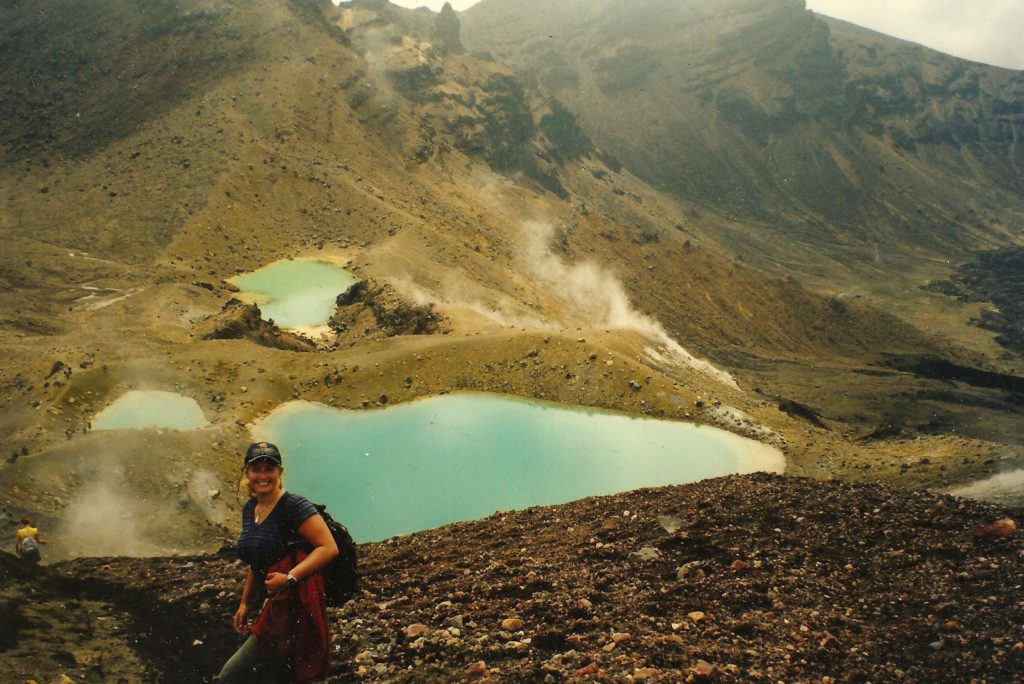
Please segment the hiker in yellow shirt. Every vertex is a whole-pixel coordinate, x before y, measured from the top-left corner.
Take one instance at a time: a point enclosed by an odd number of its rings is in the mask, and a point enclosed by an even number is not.
[[[33,527],[29,516],[24,516],[21,521],[22,526],[17,530],[16,535],[15,551],[18,556],[34,564],[39,562],[41,558],[39,546],[46,543],[40,536],[38,528]]]

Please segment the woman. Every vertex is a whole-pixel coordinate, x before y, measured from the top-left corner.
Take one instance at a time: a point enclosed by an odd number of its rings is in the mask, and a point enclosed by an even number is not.
[[[39,534],[38,528],[33,527],[29,516],[24,516],[21,521],[22,527],[16,531],[16,539],[15,548],[16,554],[24,560],[34,564],[39,563],[41,556],[39,545],[46,543]]]
[[[337,546],[324,520],[315,507],[305,498],[283,491],[283,460],[277,446],[265,442],[251,444],[244,458],[242,486],[250,497],[243,509],[241,533],[238,544],[239,557],[249,566],[239,606],[232,618],[232,625],[237,633],[250,636],[223,667],[217,680],[225,682],[268,681],[267,676],[285,677],[294,681],[315,681],[327,675],[329,646],[322,575],[318,572],[338,554]],[[249,624],[251,607],[260,604],[264,606],[253,624]],[[292,541],[305,541],[299,549]]]

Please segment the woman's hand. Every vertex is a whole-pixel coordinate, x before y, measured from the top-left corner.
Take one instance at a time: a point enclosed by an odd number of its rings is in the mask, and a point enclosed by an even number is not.
[[[247,617],[249,609],[247,604],[241,603],[232,618],[232,626],[239,635],[245,636],[249,630],[247,622]]]
[[[284,573],[273,572],[268,574],[265,582],[265,586],[268,594],[273,597],[282,592],[287,592],[289,588],[287,577]]]

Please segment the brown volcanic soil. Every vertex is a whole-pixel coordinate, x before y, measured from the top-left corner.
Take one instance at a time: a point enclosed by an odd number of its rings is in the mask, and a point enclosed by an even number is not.
[[[1024,538],[1019,531],[1002,538],[978,538],[977,530],[1005,516],[1020,521],[1024,512],[925,492],[758,474],[583,500],[559,506],[526,509],[361,546],[362,595],[331,612],[334,649],[333,681],[457,681],[474,671],[489,681],[682,681],[766,681],[915,682],[1012,681],[1024,671],[1024,601]],[[144,680],[198,682],[215,670],[239,642],[227,626],[241,586],[241,568],[226,551],[212,556],[143,559],[93,558],[61,563],[34,577],[10,556],[3,555],[5,617],[0,666],[17,677],[45,680],[64,672],[87,681],[134,680],[145,667]],[[701,660],[715,668],[707,678],[698,674]],[[11,603],[26,594],[34,601]]]

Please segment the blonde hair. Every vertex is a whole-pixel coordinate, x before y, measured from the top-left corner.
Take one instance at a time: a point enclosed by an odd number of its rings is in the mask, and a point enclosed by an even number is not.
[[[244,471],[239,484],[239,488],[246,498],[255,498],[251,490],[251,485]],[[279,490],[283,490],[284,486],[283,481],[283,477],[279,477],[277,482]]]

